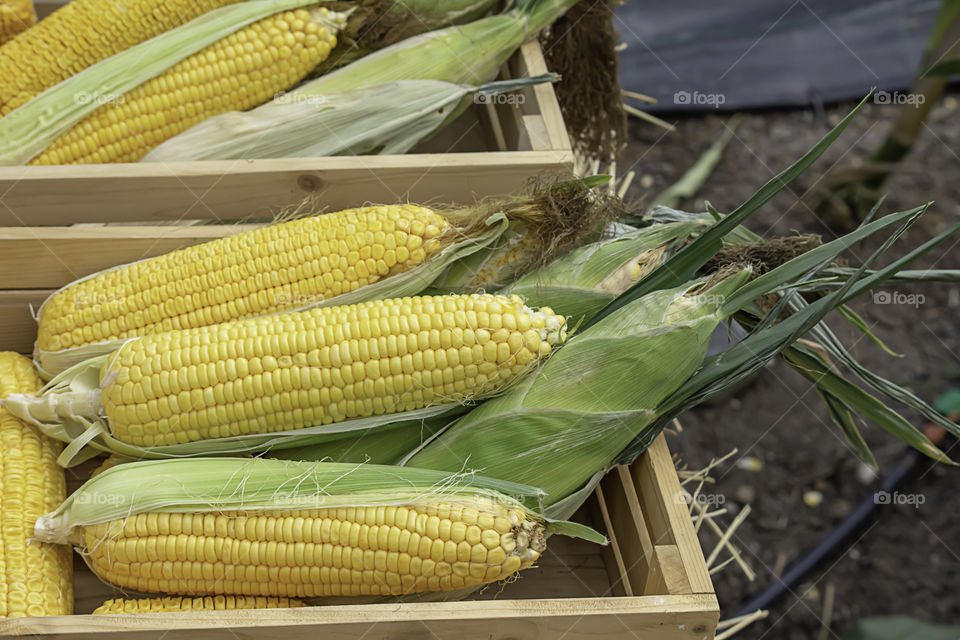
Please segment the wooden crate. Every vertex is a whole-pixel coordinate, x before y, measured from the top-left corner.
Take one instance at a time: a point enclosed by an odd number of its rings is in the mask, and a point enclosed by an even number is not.
[[[472,104],[466,112],[411,154],[317,158],[211,161],[93,165],[0,167],[0,227],[142,220],[157,221],[196,219],[232,220],[268,216],[280,207],[300,202],[306,197],[316,197],[321,204],[334,210],[371,202],[466,201],[478,196],[497,195],[520,189],[531,176],[569,174],[573,166],[573,154],[552,85],[542,84],[518,92],[523,104]],[[524,44],[502,69],[501,78],[524,77],[548,72],[539,44],[535,40]]]
[[[299,609],[180,612],[176,613],[100,616],[84,615],[108,598],[117,596],[77,559],[75,583],[77,616],[0,620],[0,637],[130,640],[228,640],[263,638],[346,640],[426,639],[487,640],[596,640],[614,638],[641,640],[705,640],[713,637],[718,620],[718,605],[701,549],[691,523],[668,448],[662,435],[631,467],[618,467],[606,476],[594,496],[574,519],[591,522],[611,538],[608,548],[554,535],[537,566],[521,573],[519,580],[505,585],[493,585],[467,600],[455,602],[320,606]]]

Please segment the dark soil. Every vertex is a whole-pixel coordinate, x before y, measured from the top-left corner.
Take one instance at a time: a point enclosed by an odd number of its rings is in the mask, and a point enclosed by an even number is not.
[[[812,385],[779,360],[731,396],[689,412],[683,419],[684,430],[670,445],[691,468],[698,468],[735,448],[740,452],[714,473],[717,483],[705,491],[726,497],[725,506],[734,513],[749,501],[753,512],[733,537],[758,576],[753,584],[732,564],[713,577],[724,617],[732,613],[753,594],[772,583],[783,570],[846,516],[857,502],[872,491],[871,482],[829,418]],[[880,506],[876,518],[849,543],[770,610],[769,618],[741,632],[737,637],[790,639],[835,638],[859,617],[905,613],[939,623],[956,623],[960,617],[960,470],[928,465],[899,490],[923,504]],[[943,391],[960,385],[960,283],[883,287],[889,294],[918,295],[911,304],[882,304],[867,295],[851,305],[900,357],[891,357],[835,316],[829,323],[867,366],[933,402]],[[768,112],[746,115],[719,165],[695,201],[682,203],[685,210],[702,210],[704,198],[722,211],[732,210],[771,177],[797,159],[836,123],[852,105],[840,105],[818,116],[811,110]],[[886,211],[896,211],[934,200],[934,206],[890,252],[887,261],[960,219],[960,115],[954,95],[938,105],[918,147],[887,185]],[[748,227],[766,236],[796,232],[821,234],[825,240],[837,236],[802,203],[831,166],[847,164],[877,146],[898,108],[868,104],[829,151],[810,170],[749,220]],[[669,186],[723,132],[728,115],[668,118],[678,126],[670,135],[645,123],[631,122],[631,144],[619,162],[621,176],[632,167],[638,174],[629,196],[652,195]],[[862,430],[884,473],[892,468],[904,449],[900,441],[871,423]],[[919,267],[960,268],[960,245],[950,242],[919,260]],[[869,240],[846,257],[853,266],[880,244]],[[823,625],[826,592],[835,594],[830,632]],[[741,469],[735,462],[748,455],[763,462],[760,472]],[[824,501],[818,506],[808,506],[802,498],[807,491],[819,491]],[[712,551],[716,536],[701,534],[705,553]],[[960,461],[960,447],[951,439],[943,444]],[[919,426],[923,420],[909,412],[905,416]]]

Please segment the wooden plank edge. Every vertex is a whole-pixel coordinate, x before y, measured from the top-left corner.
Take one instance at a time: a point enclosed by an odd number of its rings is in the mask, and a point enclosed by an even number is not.
[[[602,618],[616,618],[641,624],[660,624],[665,617],[690,615],[709,619],[717,611],[715,598],[700,594],[677,596],[641,596],[610,598],[467,601],[432,603],[394,603],[363,605],[339,605],[298,608],[225,611],[195,611],[98,616],[84,615],[7,619],[0,620],[0,637],[57,635],[65,638],[80,637],[84,634],[109,634],[129,632],[196,630],[219,628],[253,633],[258,630],[318,626],[325,630],[341,625],[367,627],[377,624],[399,624],[410,622],[426,625],[449,623],[451,632],[456,624],[477,621],[486,624],[508,620],[519,622],[543,620],[559,621],[580,618],[595,626]]]

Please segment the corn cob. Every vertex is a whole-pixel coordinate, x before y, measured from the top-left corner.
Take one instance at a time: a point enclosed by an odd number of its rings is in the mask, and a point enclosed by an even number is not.
[[[384,465],[215,457],[135,462],[119,466],[85,483],[54,511],[37,519],[35,534],[38,540],[79,546],[91,568],[106,581],[123,588],[188,596],[222,595],[288,597],[391,595],[462,588],[503,579],[535,562],[544,548],[547,531],[601,543],[606,539],[585,526],[555,520],[547,521],[534,511],[542,493],[536,488],[471,474],[465,475]]]
[[[108,271],[80,281],[55,293],[42,307],[39,318],[38,350],[57,351],[82,345],[179,329],[190,329],[236,319],[266,315],[336,296],[410,269],[436,254],[443,247],[439,238],[451,226],[442,216],[415,204],[354,209],[300,219],[209,242]]]
[[[124,95],[109,101],[57,139],[29,164],[54,164],[136,162],[159,143],[218,113],[252,108],[293,86],[328,56],[336,41],[335,33],[344,23],[346,17],[323,8],[292,10],[271,16],[236,32],[178,63],[165,72]]]
[[[209,11],[238,1],[236,0],[127,0],[120,2],[109,0],[72,0],[29,30],[27,34],[6,44],[0,52],[0,75],[4,80],[0,88],[0,116],[4,116],[40,93],[82,70],[121,51],[189,21]]]
[[[0,45],[33,26],[37,22],[32,0],[0,0]]]
[[[0,530],[0,617],[18,617],[71,614],[73,605],[72,582],[72,560],[69,549],[30,541],[33,536],[33,526],[38,517],[57,507],[65,498],[65,476],[55,461],[60,444],[40,434],[0,408]],[[31,393],[40,388],[40,381],[27,358],[11,352],[1,352],[0,357],[0,398],[16,393]]]
[[[452,405],[496,393],[548,355],[552,347],[565,339],[565,321],[546,307],[534,312],[517,297],[486,295],[448,295],[379,300],[150,335],[126,342],[111,354],[77,366],[84,371],[100,361],[99,387],[82,390],[57,383],[38,396],[19,395],[6,399],[8,409],[45,427],[70,419],[105,420],[114,439],[139,447],[152,447],[247,435],[259,435],[418,409],[432,405]]]
[[[548,353],[559,338],[562,322],[548,308],[534,313],[519,300],[493,296],[446,296],[437,298],[422,297],[371,302],[150,336],[124,344],[101,372],[101,402],[115,438],[134,445],[153,446],[248,434],[261,434],[415,409],[439,402],[460,402],[494,392]]]
[[[198,610],[221,610],[283,608],[296,608],[306,606],[303,602],[296,599],[265,597],[222,596],[210,597],[190,598],[176,597],[148,598],[132,600],[128,599],[110,599],[93,611],[93,615],[191,611]]]
[[[292,597],[391,595],[456,589],[501,580],[533,564],[545,546],[542,524],[523,509],[479,498],[471,505],[441,503],[384,507],[370,507],[264,512],[184,513],[144,513],[83,528],[90,567],[102,578],[115,585],[140,591],[198,595],[225,594]]]

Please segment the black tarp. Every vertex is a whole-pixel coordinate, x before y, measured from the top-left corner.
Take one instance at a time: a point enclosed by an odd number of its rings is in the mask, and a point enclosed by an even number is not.
[[[891,91],[907,88],[916,73],[925,44],[940,4],[940,0],[739,0],[733,3],[713,0],[658,1],[631,0],[616,9],[615,26],[626,49],[620,53],[622,87],[656,97],[660,104],[643,108],[653,111],[728,109],[809,105],[813,103],[862,98],[870,87]]]

